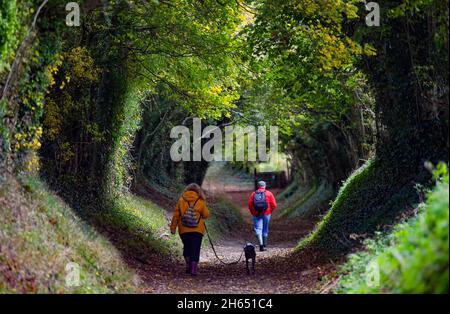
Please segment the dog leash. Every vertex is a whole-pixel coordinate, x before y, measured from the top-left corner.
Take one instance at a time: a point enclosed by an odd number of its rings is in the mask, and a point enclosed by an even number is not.
[[[222,264],[227,265],[233,265],[238,264],[241,260],[244,254],[244,250],[242,250],[241,254],[238,260],[233,262],[228,262],[228,263],[223,261],[218,255],[216,251],[213,243],[207,228],[206,226],[206,222],[204,222],[204,224],[207,236],[210,244],[215,255],[215,256]]]

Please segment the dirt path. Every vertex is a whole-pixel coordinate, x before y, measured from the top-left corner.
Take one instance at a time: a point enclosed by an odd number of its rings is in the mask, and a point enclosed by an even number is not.
[[[170,258],[156,254],[151,254],[145,261],[130,254],[124,254],[124,257],[131,266],[137,270],[139,276],[142,281],[143,291],[149,293],[216,293],[220,294],[271,293],[319,293],[325,284],[321,280],[325,274],[329,274],[334,271],[334,266],[328,262],[324,262],[316,252],[307,252],[295,253],[294,250],[299,240],[312,230],[316,222],[303,219],[296,219],[278,218],[276,214],[271,222],[269,233],[269,246],[266,252],[257,252],[255,275],[247,275],[245,267],[245,258],[235,265],[223,265],[216,258],[210,246],[202,248],[198,277],[193,277],[184,273],[184,263],[180,257]],[[241,209],[245,222],[242,229],[223,236],[223,240],[214,242],[218,255],[226,262],[236,261],[241,254],[245,241],[256,242],[252,229],[251,216],[247,208],[248,198],[253,188],[253,177],[228,169],[222,164],[218,164],[209,168],[203,187],[207,191],[209,201],[213,202],[216,197],[225,197]],[[154,196],[159,193],[154,192],[141,194],[167,209],[169,201]],[[276,197],[278,191],[273,191]],[[204,241],[208,241],[205,236]]]
[[[313,228],[314,224],[308,221],[300,220],[290,220],[273,218],[271,222],[269,236],[269,250],[265,252],[258,252],[258,260],[264,260],[279,255],[289,254],[298,243],[298,240],[309,232]],[[220,195],[230,200],[240,208],[245,221],[245,227],[240,234],[231,235],[229,239],[216,244],[216,251],[228,261],[237,260],[242,250],[243,245],[248,241],[256,244],[256,239],[253,233],[251,216],[247,207],[248,198],[252,191],[228,191]],[[218,262],[211,249],[208,248],[202,252],[202,260],[211,263]],[[274,190],[275,196],[277,191]]]
[[[320,279],[322,275],[331,271],[333,266],[317,262],[315,253],[295,254],[292,249],[297,245],[298,240],[310,232],[314,225],[312,221],[273,218],[270,228],[269,245],[268,251],[264,252],[257,251],[256,274],[250,276],[246,274],[244,257],[237,265],[223,265],[216,258],[210,247],[202,249],[199,274],[196,278],[185,274],[183,262],[179,260],[168,260],[163,257],[157,257],[144,263],[131,260],[145,284],[144,291],[150,293],[216,293],[223,294],[238,293],[317,293],[321,287]],[[242,252],[244,243],[248,240],[255,241],[251,228],[251,217],[247,209],[247,202],[250,191],[233,191],[229,189],[219,193],[240,207],[245,218],[246,226],[241,232],[231,234],[225,240],[215,243],[216,251],[224,261],[229,262],[237,260]],[[219,196],[216,189],[213,196]]]

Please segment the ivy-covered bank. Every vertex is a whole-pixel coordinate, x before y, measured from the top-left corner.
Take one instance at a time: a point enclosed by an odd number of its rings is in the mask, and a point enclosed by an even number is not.
[[[338,293],[447,293],[449,288],[448,278],[449,274],[449,180],[447,166],[442,163],[434,172],[437,185],[433,190],[427,193],[427,200],[416,208],[417,216],[408,219],[395,227],[392,233],[378,235],[376,239],[364,242],[366,249],[362,252],[351,255],[348,261],[340,269],[341,278],[335,290]]]
[[[378,28],[360,28],[352,35],[360,41],[370,45],[376,49],[376,56],[363,57],[365,64],[364,68],[375,96],[376,139],[374,157],[345,181],[328,214],[310,237],[301,243],[300,247],[314,247],[319,248],[332,255],[351,250],[359,241],[358,235],[370,234],[394,223],[399,214],[419,202],[420,194],[416,190],[417,185],[431,186],[432,182],[430,173],[425,166],[428,161],[435,165],[442,161],[448,162],[448,87],[448,73],[443,64],[448,65],[448,33],[444,21],[448,21],[448,3],[437,1],[419,1],[412,3],[403,3],[403,1],[391,1],[383,6],[384,17],[382,26]]]
[[[182,115],[169,117],[170,122],[177,125],[190,116],[206,116],[219,118],[236,97],[236,85],[233,79],[237,76],[238,68],[228,51],[233,45],[232,36],[241,20],[237,3],[229,1],[224,5],[212,2],[197,5],[190,1],[179,1],[176,7],[166,3],[116,0],[103,4],[97,1],[77,1],[81,9],[81,27],[70,27],[65,24],[67,1],[13,1],[0,3],[0,181],[1,187],[0,292],[140,292],[131,268],[123,262],[121,255],[134,252],[143,258],[154,253],[168,256],[179,253],[179,241],[164,236],[167,210],[183,186],[171,183],[172,190],[163,209],[147,200],[158,195],[147,194],[145,199],[130,194],[131,184],[139,185],[140,177],[145,177],[155,190],[164,190],[162,181],[152,181],[153,173],[147,168],[153,156],[145,153],[154,142],[149,131],[165,123],[165,119],[156,125],[148,117],[169,109],[160,102],[154,104],[159,107],[154,113],[147,106],[150,100],[160,96],[178,108]],[[86,272],[81,275],[90,284],[77,290],[64,286],[64,265],[70,261],[78,263]],[[218,201],[215,215],[223,215],[235,222],[239,220],[239,213]],[[213,220],[211,228],[214,239],[229,231],[230,224],[221,225]],[[7,222],[27,212],[22,225]],[[183,183],[191,171],[180,172],[177,180]],[[27,281],[17,281],[25,269],[30,269]],[[28,266],[32,255],[39,255],[36,267]],[[63,245],[71,249],[66,255],[57,256]],[[146,159],[137,161],[135,157],[140,154]],[[53,246],[56,250],[44,250],[45,246]],[[223,47],[211,55],[215,47]],[[12,251],[2,248],[13,247]]]

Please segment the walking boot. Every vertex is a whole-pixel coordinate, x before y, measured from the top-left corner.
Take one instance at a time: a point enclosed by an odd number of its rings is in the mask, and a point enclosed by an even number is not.
[[[263,238],[262,235],[257,235],[259,243],[260,252],[266,251],[265,250],[263,242]]]
[[[267,248],[268,240],[268,236],[263,236],[263,245],[266,249]]]
[[[191,272],[190,258],[189,257],[185,257],[186,267],[186,274],[190,274]]]
[[[263,240],[263,239],[262,235],[257,235],[258,242],[260,246],[264,245]]]
[[[198,262],[191,262],[191,266],[190,271],[191,275],[196,276],[197,276],[198,272]]]

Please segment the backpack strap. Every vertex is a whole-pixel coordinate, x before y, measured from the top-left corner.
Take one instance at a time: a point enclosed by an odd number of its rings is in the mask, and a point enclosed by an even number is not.
[[[195,206],[200,199],[200,197],[198,197],[196,201],[195,201],[193,206],[191,207],[195,208]],[[200,213],[199,214],[199,218],[197,222],[197,224],[199,224],[201,220],[202,217]]]
[[[192,206],[194,208],[197,203],[200,199],[200,196],[199,199],[198,197]],[[183,200],[188,204],[189,207],[192,205],[188,202],[190,201],[188,201],[183,197],[185,196],[182,196]]]
[[[188,206],[183,214],[183,212],[182,211],[180,206],[179,208],[181,215],[184,215],[187,210],[190,206],[190,204],[182,195],[182,199],[188,204]]]
[[[253,193],[255,193],[255,195],[261,193],[265,193],[263,194],[267,196],[266,191],[267,190],[263,190],[259,191],[261,190],[257,190]]]
[[[200,197],[198,197],[196,201],[194,203],[192,207],[196,207],[195,206],[200,199]]]
[[[200,197],[198,197],[192,206],[192,208],[196,209],[195,208],[195,206],[200,199]],[[190,203],[183,197],[185,196],[182,196],[183,200],[188,204],[188,207],[191,207]],[[199,212],[199,218],[197,223],[199,223],[201,219],[201,215]]]

